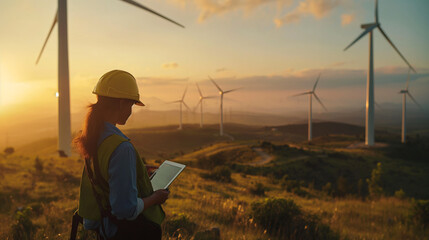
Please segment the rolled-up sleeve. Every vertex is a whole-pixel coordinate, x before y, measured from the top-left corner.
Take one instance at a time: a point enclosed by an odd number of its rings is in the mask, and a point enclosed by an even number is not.
[[[136,158],[135,151],[131,143],[127,142],[122,142],[115,150],[110,157],[109,170],[109,187],[110,189],[109,198],[112,209],[112,214],[120,219],[134,220],[143,211],[144,205],[142,199],[138,198],[138,194],[136,176]]]

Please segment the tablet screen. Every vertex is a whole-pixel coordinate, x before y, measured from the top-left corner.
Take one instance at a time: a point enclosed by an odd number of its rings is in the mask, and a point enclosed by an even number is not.
[[[171,183],[179,174],[179,173],[184,169],[185,165],[179,164],[172,162],[168,161],[164,161],[164,162],[159,168],[151,180],[152,186],[154,191],[158,190],[159,189],[166,189]]]

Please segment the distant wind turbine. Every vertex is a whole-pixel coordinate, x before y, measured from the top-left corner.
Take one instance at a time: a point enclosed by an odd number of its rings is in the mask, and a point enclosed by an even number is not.
[[[369,62],[367,80],[366,105],[366,125],[365,144],[369,146],[374,146],[374,77],[373,46],[373,30],[377,28],[385,38],[400,56],[402,58],[412,71],[416,72],[415,70],[409,63],[396,47],[386,34],[381,27],[378,17],[378,0],[375,0],[375,23],[362,24],[361,28],[365,29],[362,34],[357,37],[352,43],[347,46],[344,50],[345,51],[364,36],[369,33]]]
[[[420,106],[408,90],[409,85],[410,71],[409,69],[406,85],[406,89],[399,92],[401,94],[403,94],[402,109],[402,121],[401,142],[404,143],[406,142],[406,95],[408,95],[416,105],[420,107]]]
[[[57,92],[58,100],[58,108],[59,112],[58,116],[59,120],[59,138],[58,143],[59,151],[63,151],[66,155],[71,156],[71,131],[70,108],[69,72],[68,53],[67,5],[67,0],[58,0],[58,8],[47,37],[36,61],[36,65],[37,65],[41,57],[45,47],[52,32],[54,27],[58,22],[58,94]],[[121,0],[156,15],[183,28],[184,26],[150,9],[132,0]]]
[[[182,104],[189,110],[190,110],[189,106],[184,102],[185,94],[186,96],[188,86],[187,85],[181,99],[180,100],[169,102],[172,103],[180,103],[180,119],[179,128],[177,129],[181,130],[183,129],[182,124]]]
[[[314,85],[312,90],[310,91],[294,95],[293,94],[294,98],[296,96],[307,95],[308,93],[309,97],[309,103],[308,122],[308,141],[311,141],[312,139],[312,97],[313,95],[323,108],[327,111],[326,107],[324,105],[318,97],[315,92],[315,90],[319,80],[320,80],[320,73]]]
[[[214,96],[203,96],[203,95],[197,82],[196,84],[200,97],[199,101],[195,108],[196,109],[199,105],[200,107],[200,115],[201,113],[200,122],[200,128],[203,128],[203,103],[204,99],[207,99],[214,98]]]
[[[241,88],[238,88],[225,91],[223,91],[215,81],[209,76],[209,78],[219,91],[220,97],[220,136],[223,136],[223,98],[224,94],[226,94],[237,90]]]

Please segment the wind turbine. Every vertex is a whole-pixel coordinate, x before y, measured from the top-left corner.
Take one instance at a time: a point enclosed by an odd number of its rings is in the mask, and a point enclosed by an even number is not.
[[[293,96],[309,95],[309,103],[308,122],[308,141],[311,141],[312,139],[312,97],[313,95],[323,108],[327,111],[326,107],[323,104],[316,94],[315,91],[317,85],[319,80],[320,80],[320,73],[314,85],[312,90],[310,91],[294,95]]]
[[[420,107],[420,106],[408,90],[409,85],[410,71],[409,69],[406,85],[406,89],[399,92],[401,94],[403,94],[402,109],[402,121],[401,142],[404,143],[406,142],[406,95],[408,95],[416,105]]]
[[[67,5],[67,0],[58,0],[58,8],[47,37],[36,61],[36,66],[40,59],[54,27],[58,22],[58,94],[57,92],[58,100],[58,107],[59,115],[58,113],[59,123],[59,138],[58,143],[59,151],[63,151],[66,155],[71,156],[71,131],[70,108],[69,72],[68,53]],[[184,26],[132,0],[121,0],[149,12],[177,25],[184,28]]]
[[[196,83],[196,84],[200,97],[199,101],[194,110],[199,106],[200,106],[200,115],[201,113],[200,122],[200,128],[203,128],[203,103],[204,99],[207,99],[214,98],[214,96],[203,96],[203,95],[199,87],[198,83]]]
[[[241,88],[238,88],[225,91],[223,91],[215,81],[209,76],[209,78],[213,83],[219,91],[220,97],[220,136],[223,136],[223,98],[224,94],[226,94],[237,90]]]
[[[377,28],[389,43],[405,62],[409,67],[412,71],[416,72],[414,68],[410,64],[400,52],[382,29],[378,17],[378,0],[375,0],[375,23],[362,24],[360,28],[365,29],[352,43],[347,46],[344,50],[345,51],[364,36],[369,33],[369,62],[367,78],[366,104],[366,121],[365,144],[369,146],[374,146],[374,75],[373,48],[374,50],[373,41],[373,30]]]
[[[171,103],[180,103],[180,121],[179,128],[177,129],[182,130],[182,104],[186,106],[185,107],[189,110],[190,110],[189,106],[184,102],[184,100],[187,90],[188,86],[187,85],[181,99],[176,101],[170,102]]]

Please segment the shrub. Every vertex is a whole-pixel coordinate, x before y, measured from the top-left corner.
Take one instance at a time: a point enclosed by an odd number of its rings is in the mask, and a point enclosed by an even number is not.
[[[270,233],[275,233],[279,231],[293,231],[292,223],[296,222],[296,218],[299,218],[302,214],[301,209],[297,206],[293,200],[289,199],[277,199],[266,199],[263,201],[251,203],[251,214],[256,223],[257,223],[267,230]]]
[[[214,154],[207,157],[203,156],[198,158],[197,161],[197,167],[204,169],[212,169],[216,167],[217,166],[223,165],[226,161],[227,157],[224,152],[220,152],[215,154]]]
[[[415,201],[412,208],[410,216],[416,223],[421,225],[424,227],[422,228],[427,228],[429,225],[429,200],[417,200],[419,201]]]
[[[382,171],[381,164],[379,161],[376,168],[372,170],[371,177],[371,179],[366,179],[366,181],[368,185],[368,189],[370,196],[370,197],[375,198],[380,197],[383,193],[383,189],[381,185],[381,177],[383,172]]]
[[[339,239],[338,233],[336,234],[327,226],[319,223],[319,218],[314,215],[308,215],[302,212],[301,208],[297,206],[293,200],[287,199],[274,198],[252,203],[251,208],[251,212],[250,214],[254,221],[265,229],[266,229],[269,234],[278,236],[282,239]]]
[[[30,218],[31,213],[31,209],[30,207],[26,207],[26,208],[18,210],[15,215],[15,223],[12,225],[11,230],[12,238],[15,240],[30,240],[34,238],[34,235],[36,231],[36,227],[32,222]]]
[[[218,166],[214,168],[213,171],[207,174],[201,174],[201,177],[208,179],[210,179],[221,182],[230,182],[232,181],[231,176],[231,171],[229,167],[225,166]]]
[[[6,147],[4,150],[4,154],[7,156],[13,154],[15,151],[16,150],[12,147]]]
[[[167,220],[164,225],[164,230],[168,236],[174,237],[178,237],[179,233],[184,239],[189,239],[194,233],[197,227],[197,224],[191,221],[187,216],[183,214],[178,214],[180,215],[175,216],[170,219]]]
[[[30,209],[31,207],[32,214],[36,215],[34,216],[39,216],[43,213],[44,209],[43,204],[39,202],[34,202],[30,204],[29,205]]]
[[[347,179],[345,177],[341,176],[339,176],[337,180],[337,196],[341,197],[345,196],[348,192],[348,186]]]
[[[394,196],[399,199],[405,199],[406,197],[406,195],[404,191],[402,190],[404,189],[400,189],[400,190],[395,191]]]
[[[250,193],[256,195],[260,196],[264,196],[265,194],[265,188],[263,184],[261,183],[257,183],[255,184],[248,189]]]
[[[207,230],[195,233],[194,240],[220,240],[220,229],[218,228],[212,228],[211,230]]]
[[[267,151],[272,152],[274,150],[274,146],[271,142],[263,141],[260,145],[260,147],[264,149],[265,150],[269,150]]]
[[[294,192],[300,189],[300,185],[298,181],[296,180],[290,180],[286,174],[281,180],[281,186],[285,188],[288,192]]]
[[[37,158],[36,156],[34,166],[36,170],[37,173],[39,173],[43,172],[43,163],[38,156]]]
[[[327,195],[331,195],[332,193],[332,184],[329,182],[328,182],[322,187],[322,191],[326,193]]]

